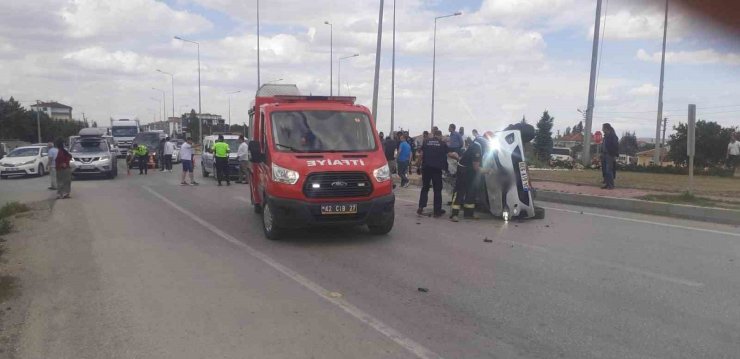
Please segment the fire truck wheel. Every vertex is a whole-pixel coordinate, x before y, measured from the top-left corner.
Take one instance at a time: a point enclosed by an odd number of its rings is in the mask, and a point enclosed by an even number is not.
[[[262,218],[263,230],[265,235],[267,239],[272,240],[278,240],[282,234],[280,230],[276,225],[272,211],[271,207],[266,200],[262,209]]]
[[[371,234],[376,235],[384,235],[390,232],[393,227],[394,223],[394,216],[391,215],[384,221],[378,224],[372,225],[368,224],[368,228]]]

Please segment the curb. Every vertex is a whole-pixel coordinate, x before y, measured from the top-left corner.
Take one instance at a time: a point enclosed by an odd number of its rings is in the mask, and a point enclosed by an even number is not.
[[[740,225],[740,211],[736,210],[665,203],[640,200],[609,197],[594,196],[548,191],[538,190],[536,193],[536,200],[541,201],[552,202],[593,207],[637,213],[649,214],[673,217],[717,223],[736,225]]]

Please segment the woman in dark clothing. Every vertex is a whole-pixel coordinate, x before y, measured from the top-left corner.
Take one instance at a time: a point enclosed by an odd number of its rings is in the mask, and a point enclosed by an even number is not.
[[[61,138],[56,140],[55,147],[59,150],[55,162],[56,166],[57,186],[58,199],[70,197],[71,187],[71,173],[70,162],[72,158],[71,154],[64,148],[64,142]]]
[[[619,155],[619,141],[613,128],[608,122],[602,125],[602,130],[604,134],[604,140],[602,144],[602,154],[601,158],[602,168],[602,173],[604,177],[604,185],[602,189],[614,189],[614,184],[616,161]]]

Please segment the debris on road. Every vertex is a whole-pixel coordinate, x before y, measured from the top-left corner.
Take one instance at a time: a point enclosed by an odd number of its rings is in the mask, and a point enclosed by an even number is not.
[[[429,289],[421,287],[419,287],[418,290],[420,292],[426,293],[429,292]]]
[[[490,238],[489,240],[487,237],[483,240],[485,243],[491,243],[493,242]]]

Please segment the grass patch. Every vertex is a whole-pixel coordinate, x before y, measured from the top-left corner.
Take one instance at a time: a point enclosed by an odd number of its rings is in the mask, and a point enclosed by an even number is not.
[[[0,303],[5,301],[11,298],[15,293],[15,291],[18,286],[18,282],[17,278],[9,276],[0,276]]]
[[[617,171],[616,186],[620,188],[630,188],[651,191],[672,192],[678,194],[686,190],[688,183],[688,176],[684,175],[629,172]],[[715,196],[740,201],[740,178],[733,178],[709,176],[694,176],[694,193],[703,196]],[[532,170],[529,178],[533,180],[547,181],[594,186],[600,186],[602,182],[601,170],[565,171],[538,171]]]
[[[0,208],[0,219],[3,219],[19,213],[27,212],[31,209],[26,205],[19,202],[7,202],[4,206]]]
[[[638,199],[659,202],[690,205],[705,207],[723,208],[740,210],[740,202],[728,201],[721,201],[693,195],[687,192],[684,192],[678,195],[658,195],[654,194],[638,197]]]
[[[0,235],[4,235],[10,233],[12,230],[13,226],[11,221],[7,218],[0,218]]]

